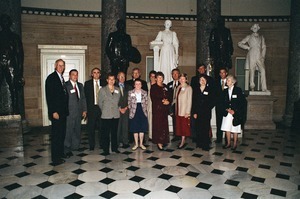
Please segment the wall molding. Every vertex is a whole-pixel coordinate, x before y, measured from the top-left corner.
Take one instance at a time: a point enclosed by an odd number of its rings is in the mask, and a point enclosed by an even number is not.
[[[22,14],[35,15],[55,16],[68,17],[94,18],[101,18],[102,14],[100,11],[85,11],[69,10],[49,9],[41,8],[25,7],[21,7]],[[126,13],[126,17],[129,19],[136,19],[159,20],[167,20],[165,19],[184,21],[197,21],[197,15],[184,15],[166,14],[162,14],[140,13]],[[226,22],[290,22],[290,16],[223,16]]]

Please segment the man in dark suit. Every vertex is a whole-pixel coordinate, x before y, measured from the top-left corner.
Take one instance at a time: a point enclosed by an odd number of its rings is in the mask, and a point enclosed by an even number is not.
[[[72,69],[69,73],[69,81],[66,82],[66,86],[69,97],[69,115],[67,118],[67,122],[66,137],[64,143],[64,151],[67,157],[69,157],[73,155],[72,150],[79,150],[81,137],[81,120],[86,118],[87,111],[86,100],[83,87],[83,84],[78,82],[78,72],[76,69]]]
[[[133,89],[130,86],[125,84],[125,73],[123,72],[119,72],[117,76],[118,81],[116,86],[119,87],[120,91],[121,94],[119,104],[120,108],[120,115],[118,129],[118,144],[122,144],[122,148],[128,148],[129,146],[129,142],[128,140],[129,136],[128,134],[129,130],[128,125],[129,119],[128,100],[128,91]]]
[[[86,99],[87,107],[87,128],[88,132],[89,148],[91,151],[94,150],[95,146],[95,133],[96,129],[98,132],[99,146],[101,149],[102,145],[101,135],[100,131],[101,127],[101,111],[98,105],[98,100],[99,92],[104,83],[100,80],[101,74],[101,72],[99,68],[93,68],[91,72],[91,77],[93,78],[85,82],[84,86],[84,90]]]
[[[46,80],[46,99],[48,107],[48,116],[52,123],[51,136],[51,157],[53,165],[58,165],[66,162],[61,158],[65,158],[64,151],[64,141],[66,133],[66,119],[69,113],[68,108],[68,94],[66,89],[64,80],[62,75],[63,75],[65,68],[65,63],[62,59],[58,59],[55,63],[55,71],[48,76]]]
[[[176,122],[175,107],[175,103],[174,98],[176,98],[175,93],[177,88],[180,84],[179,79],[180,74],[180,70],[178,68],[174,68],[176,69],[173,69],[171,73],[172,73],[172,77],[173,81],[169,82],[167,85],[168,90],[170,94],[170,99],[172,99],[171,104],[170,110],[169,114],[170,114],[172,118],[173,130],[173,136],[174,136],[172,140],[170,141],[177,141],[181,139],[181,138],[176,136]]]
[[[223,104],[223,95],[222,97],[223,91],[226,87],[226,78],[228,74],[228,73],[227,69],[222,67],[219,72],[219,78],[216,79],[216,84],[215,82],[216,88],[216,97],[217,95],[216,102],[216,124],[217,128],[216,137],[217,137],[215,141],[217,143],[222,143],[223,133],[223,132],[221,129],[222,120],[223,116],[224,109]]]
[[[141,75],[140,70],[139,68],[133,68],[132,71],[132,79],[130,80],[128,80],[124,83],[127,85],[128,85],[133,88],[134,87],[134,83],[135,79],[141,79]],[[142,82],[142,89],[148,92],[148,89],[147,82],[143,80],[141,80]]]

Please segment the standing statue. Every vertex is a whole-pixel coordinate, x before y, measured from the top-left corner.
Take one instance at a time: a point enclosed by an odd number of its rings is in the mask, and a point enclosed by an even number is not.
[[[252,34],[247,36],[241,41],[238,44],[239,47],[248,51],[245,64],[245,69],[249,69],[250,71],[250,88],[253,92],[254,91],[255,85],[254,80],[255,70],[257,70],[258,69],[261,75],[261,83],[262,91],[267,91],[264,60],[265,60],[266,49],[265,40],[263,36],[258,34],[258,30],[260,29],[259,24],[255,24],[250,28],[253,32]]]
[[[105,48],[106,54],[107,54],[110,61],[111,68],[111,72],[116,76],[117,76],[118,72],[124,72],[127,76],[127,70],[129,66],[129,62],[139,63],[141,60],[141,56],[139,52],[136,48],[132,47],[131,37],[125,31],[125,21],[121,19],[120,18],[117,22],[116,27],[117,27],[117,31],[110,33],[107,40],[106,45],[106,50]]]
[[[23,102],[22,95],[22,89],[24,85],[23,72],[23,67],[24,55],[22,43],[20,37],[16,34],[12,32],[10,28],[12,24],[11,18],[7,14],[2,14],[0,18],[0,24],[1,28],[0,35],[0,87],[1,91],[0,100],[0,115],[5,115],[20,114],[23,108],[22,106]]]
[[[164,81],[166,83],[170,82],[172,80],[171,71],[178,66],[178,60],[179,56],[178,54],[179,42],[177,37],[176,32],[170,30],[172,23],[170,20],[166,20],[164,24],[165,28],[165,30],[159,32],[155,40],[156,41],[161,41],[164,43],[163,44],[160,51],[159,62],[159,71],[163,72],[164,76],[165,76]]]
[[[218,79],[219,75],[220,68],[226,68],[227,70],[232,68],[232,64],[231,57],[234,51],[233,46],[230,29],[226,28],[224,18],[220,17],[219,16],[217,23],[217,27],[212,30],[210,34],[209,43],[210,58],[212,58],[213,63],[214,77]]]

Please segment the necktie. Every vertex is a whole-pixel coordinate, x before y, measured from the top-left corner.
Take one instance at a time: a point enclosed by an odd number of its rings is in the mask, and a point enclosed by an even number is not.
[[[67,90],[65,85],[65,81],[64,80],[63,75],[61,75],[61,81],[65,94],[67,94]]]
[[[222,81],[221,87],[222,85],[222,90],[224,90],[225,85],[224,80],[220,80]]]
[[[74,85],[74,89],[76,94],[77,100],[79,100],[79,96],[78,91],[75,83]]]
[[[122,82],[120,85],[120,90],[123,97],[123,93],[124,85]]]
[[[100,91],[98,81],[96,81],[96,90],[95,88],[96,92],[96,104],[98,104],[99,96],[99,89]]]

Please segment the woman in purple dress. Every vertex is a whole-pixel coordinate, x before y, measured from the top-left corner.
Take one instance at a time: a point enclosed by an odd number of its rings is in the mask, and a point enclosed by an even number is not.
[[[167,88],[165,84],[163,83],[164,79],[164,74],[161,72],[157,72],[156,75],[157,82],[151,86],[151,90],[150,92],[152,104],[152,132],[153,130],[152,137],[152,142],[157,145],[158,149],[160,150],[164,150],[163,147],[165,144],[169,143],[169,136],[168,117],[168,113],[170,101],[169,98],[169,93]]]

